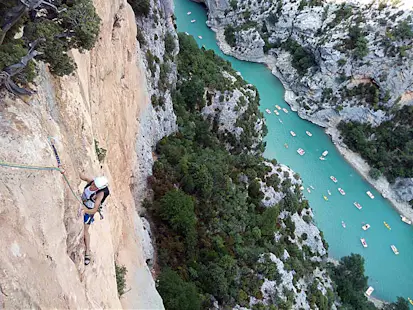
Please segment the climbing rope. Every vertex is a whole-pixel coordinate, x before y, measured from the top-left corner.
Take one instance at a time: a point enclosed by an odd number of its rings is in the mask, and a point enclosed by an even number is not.
[[[25,169],[35,170],[52,171],[57,171],[61,172],[63,176],[65,181],[74,197],[81,203],[82,203],[81,199],[76,194],[67,178],[63,172],[62,168],[58,167],[48,166],[37,166],[20,164],[1,161],[0,162],[0,166],[7,167]]]

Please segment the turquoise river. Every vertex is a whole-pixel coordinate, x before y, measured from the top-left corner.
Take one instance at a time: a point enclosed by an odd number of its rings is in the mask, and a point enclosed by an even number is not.
[[[233,67],[242,74],[245,80],[257,87],[261,98],[261,110],[269,109],[273,112],[269,114],[264,112],[268,128],[266,158],[275,158],[279,162],[287,165],[300,174],[307,189],[311,184],[315,189],[310,192],[304,191],[305,195],[314,211],[316,224],[324,233],[325,238],[329,244],[329,255],[337,259],[351,253],[360,253],[365,259],[365,269],[369,279],[369,283],[375,290],[372,295],[377,298],[392,301],[398,296],[413,298],[413,228],[402,222],[396,210],[350,166],[338,152],[329,138],[320,127],[299,118],[297,114],[290,109],[283,99],[284,87],[265,65],[241,61],[223,54],[217,45],[215,35],[206,25],[206,12],[203,6],[187,0],[175,0],[175,12],[179,32],[187,32],[195,37],[199,45],[204,45],[232,63]],[[280,110],[280,117],[273,113],[276,104],[289,110],[289,114]],[[322,161],[318,158],[324,150],[328,150],[327,160]],[[398,248],[400,254],[396,256],[389,247],[393,244]],[[369,223],[372,227],[366,231],[361,230],[362,223]],[[365,238],[368,245],[367,249],[362,247],[360,238]],[[298,155],[296,151],[300,147],[306,151],[304,156]],[[370,190],[376,198],[371,200],[365,193]],[[363,206],[359,211],[352,203],[356,201]],[[344,188],[346,195],[342,196],[338,191],[338,187]],[[338,179],[337,185],[330,180],[331,174]],[[383,225],[384,220],[390,225],[391,231]],[[297,133],[296,138],[290,135],[290,129]],[[312,137],[305,135],[307,130],[313,133]],[[329,201],[325,201],[322,195],[328,196]],[[346,228],[342,228],[342,221],[346,222]],[[331,190],[331,197],[327,194],[327,190]],[[289,145],[288,149],[284,147],[285,142]],[[192,18],[197,22],[191,23]],[[191,15],[186,14],[191,11]]]

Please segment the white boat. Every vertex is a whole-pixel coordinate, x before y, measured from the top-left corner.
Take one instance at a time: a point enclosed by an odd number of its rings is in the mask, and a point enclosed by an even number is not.
[[[306,153],[305,152],[302,148],[298,148],[300,149],[297,149],[297,153],[302,156]]]
[[[366,224],[362,226],[362,229],[366,231],[367,230],[371,227],[369,224]]]
[[[271,111],[268,109],[265,110],[267,114],[271,114]]]
[[[326,157],[328,155],[328,151],[326,149],[322,154],[322,156]]]
[[[279,121],[280,123],[284,123],[283,122],[280,118]]]
[[[311,137],[312,137],[312,133],[308,131],[306,131],[306,134]]]
[[[288,110],[284,108],[282,108],[283,111],[288,114]]]
[[[354,204],[357,209],[361,210],[362,208],[362,206],[357,202],[352,203]]]
[[[322,156],[320,156],[319,159],[323,161],[327,159]]]
[[[397,246],[391,245],[391,248],[394,253],[394,254],[398,255],[399,253],[398,249],[395,247]]]
[[[329,193],[327,194],[331,196],[331,193],[329,189],[327,192]]]
[[[187,15],[191,15],[191,13],[193,12],[189,11],[188,10]]]
[[[277,110],[274,110],[274,112],[278,117],[279,113]]]
[[[187,32],[184,33],[188,36],[189,36],[189,33]]]
[[[330,176],[330,179],[335,183],[337,183],[337,179],[333,176]]]
[[[202,36],[199,35],[198,37],[199,39],[203,39]]]
[[[365,294],[367,297],[371,297],[370,296],[374,290],[375,289],[371,286],[366,290]]]
[[[194,19],[190,21],[192,22],[190,23],[195,23],[197,21]]]
[[[400,216],[402,221],[407,224],[410,225],[412,224],[412,221],[406,217],[401,215]]]
[[[346,228],[346,225],[344,221],[341,222],[343,228]]]
[[[360,240],[364,248],[367,248],[368,246],[365,239],[363,238],[360,239]]]
[[[372,199],[374,199],[374,195],[369,191],[367,191],[366,194]]]
[[[346,194],[344,190],[342,188],[338,188],[338,192],[339,191],[341,195],[345,195]]]
[[[314,190],[316,189],[311,185],[310,184],[310,188]]]
[[[296,135],[297,134],[293,131],[290,131],[290,133],[294,138]]]
[[[275,107],[279,110],[281,110],[281,107],[279,105],[275,105]]]
[[[307,189],[308,193],[311,193],[311,191],[308,187]]]

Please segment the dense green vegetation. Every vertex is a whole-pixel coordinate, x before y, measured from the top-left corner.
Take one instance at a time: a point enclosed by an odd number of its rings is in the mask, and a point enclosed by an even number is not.
[[[154,201],[146,204],[157,226],[157,245],[160,263],[163,271],[159,281],[160,292],[168,309],[177,309],[180,300],[191,300],[189,309],[198,309],[200,301],[203,307],[209,307],[214,298],[224,305],[248,304],[249,296],[262,298],[260,287],[263,281],[259,275],[263,274],[272,279],[279,279],[278,273],[267,259],[260,260],[261,254],[271,252],[281,256],[286,248],[292,258],[286,262],[287,270],[296,270],[297,279],[312,272],[319,263],[307,260],[297,246],[289,241],[288,236],[294,239],[294,222],[288,217],[283,221],[278,219],[279,211],[284,209],[293,212],[306,212],[309,203],[302,200],[298,189],[293,193],[289,191],[290,181],[281,183],[274,175],[266,180],[265,176],[269,169],[263,162],[263,158],[240,150],[229,152],[225,147],[213,124],[202,118],[199,112],[202,106],[197,96],[193,96],[188,88],[192,86],[197,94],[201,86],[211,88],[224,83],[231,88],[228,81],[223,81],[222,70],[234,73],[227,63],[209,51],[199,50],[193,38],[180,34],[180,53],[178,57],[179,82],[174,98],[174,105],[180,128],[179,134],[162,139],[156,148],[159,158],[154,167],[154,174],[150,181],[154,194]],[[266,208],[261,207],[262,194],[257,178],[281,186],[287,194],[286,199],[277,206]],[[293,303],[290,297],[287,301],[278,300],[280,308],[287,309]],[[279,242],[274,241],[274,231],[280,231],[283,236]],[[243,175],[250,176],[247,183],[240,181]],[[257,105],[254,114],[259,114]],[[282,221],[287,227],[282,228]],[[181,288],[188,287],[188,291]]]
[[[90,50],[95,44],[99,30],[100,19],[96,13],[91,0],[62,1],[53,2],[29,0],[35,9],[31,11],[17,0],[4,0],[0,6],[0,71],[5,69],[9,66],[20,62],[23,56],[30,55],[46,62],[50,65],[51,72],[60,76],[72,73],[76,66],[68,54],[69,49]],[[26,83],[31,81],[35,75],[33,62],[29,61],[23,72],[12,76],[15,82]],[[29,48],[34,48],[38,55],[32,49],[29,54]],[[22,38],[15,39],[16,34]],[[35,41],[37,45],[30,46]],[[42,14],[37,13],[42,10]]]
[[[148,16],[150,11],[150,4],[149,0],[128,0],[128,2],[131,6],[136,16]]]
[[[224,82],[229,88],[235,87],[231,82],[222,80],[222,71],[234,73],[228,64],[210,51],[199,49],[191,36],[179,35],[180,51],[178,58],[179,81],[174,96],[174,108],[178,118],[179,132],[163,139],[158,143],[156,150],[158,157],[153,168],[153,175],[149,180],[154,196],[153,202],[146,201],[146,206],[155,222],[159,263],[161,267],[158,288],[167,309],[207,309],[217,300],[222,308],[229,308],[235,305],[248,306],[250,295],[262,300],[261,286],[264,278],[275,281],[281,281],[281,275],[276,266],[271,260],[269,253],[282,257],[286,249],[291,257],[284,261],[284,268],[288,271],[295,271],[293,283],[304,277],[309,284],[306,295],[312,308],[330,309],[338,295],[346,305],[353,305],[356,298],[366,305],[370,305],[363,295],[366,284],[362,259],[347,258],[337,267],[330,268],[338,282],[337,293],[329,288],[324,296],[318,288],[319,280],[310,278],[315,268],[323,268],[323,263],[308,259],[315,255],[308,246],[303,245],[302,250],[291,239],[308,240],[305,233],[298,237],[294,235],[295,225],[291,217],[279,218],[280,211],[298,212],[310,222],[308,202],[303,199],[297,185],[292,192],[289,178],[282,182],[277,175],[266,176],[269,171],[260,152],[253,156],[248,149],[226,149],[215,124],[203,119],[200,112],[205,102],[192,94],[191,89],[198,94],[203,94],[202,88],[211,90]],[[263,196],[260,187],[259,180],[284,192],[286,196],[279,204],[265,209],[261,203]],[[294,292],[284,289],[285,300],[273,295],[271,306],[255,305],[252,309],[290,309],[294,301]],[[280,236],[278,242],[273,238],[276,231]],[[237,80],[236,85],[245,86],[245,82]],[[254,112],[258,113],[257,105]]]
[[[280,45],[284,49],[290,52],[293,58],[291,64],[292,62],[293,67],[297,70],[298,74],[303,75],[307,73],[308,69],[316,65],[315,59],[313,54],[309,51],[305,49],[299,44],[295,40],[289,39]]]
[[[342,134],[345,143],[353,150],[359,153],[372,167],[377,169],[382,173],[392,182],[398,177],[413,177],[413,107],[405,106],[402,109],[396,112],[393,119],[382,123],[377,127],[373,127],[368,124],[363,124],[352,122],[344,123],[340,123],[338,127]]]
[[[352,254],[349,256],[343,257],[340,261],[339,265],[332,269],[332,277],[337,286],[337,291],[340,297],[344,307],[344,309],[364,309],[362,310],[376,309],[372,303],[368,302],[364,295],[364,292],[367,288],[367,282],[368,278],[364,275],[364,258],[358,254]]]

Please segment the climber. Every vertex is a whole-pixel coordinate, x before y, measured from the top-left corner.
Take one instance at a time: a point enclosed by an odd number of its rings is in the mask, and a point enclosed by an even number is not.
[[[100,214],[100,209],[103,203],[107,197],[110,193],[108,187],[108,181],[106,177],[102,176],[94,178],[87,176],[80,172],[80,178],[87,182],[82,195],[84,218],[84,231],[85,253],[85,259],[84,264],[88,266],[91,260],[90,247],[90,243],[89,226],[93,223],[94,219],[94,213],[99,212]]]

